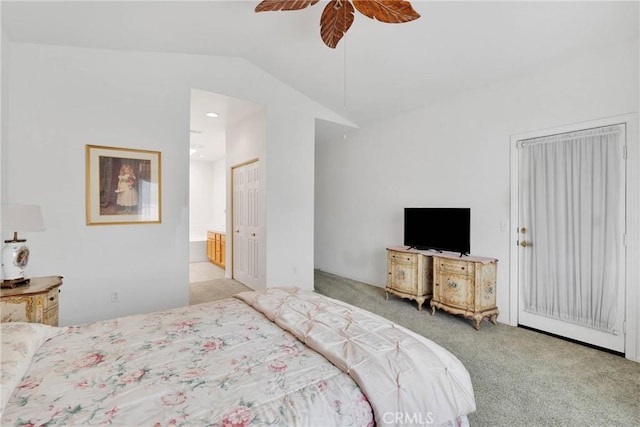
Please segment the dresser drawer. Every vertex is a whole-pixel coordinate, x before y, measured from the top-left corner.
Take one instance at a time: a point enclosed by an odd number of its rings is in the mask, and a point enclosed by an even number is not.
[[[475,273],[475,264],[471,262],[441,258],[436,258],[437,270],[443,273],[454,274],[465,276],[473,276]]]
[[[418,254],[410,253],[406,253],[394,252],[390,251],[388,254],[388,258],[391,263],[405,265],[417,265]]]

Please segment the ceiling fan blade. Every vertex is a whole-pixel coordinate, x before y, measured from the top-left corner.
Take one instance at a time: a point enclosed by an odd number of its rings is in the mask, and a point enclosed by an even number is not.
[[[387,23],[402,23],[411,21],[419,18],[420,16],[413,8],[409,1],[395,0],[353,0],[353,4],[358,11],[368,17],[374,19]]]
[[[342,1],[334,0],[328,3],[323,11],[321,18],[321,38],[326,45],[331,48],[335,48],[352,24],[354,19],[354,9],[350,2],[343,0]]]
[[[285,11],[292,10],[298,10],[303,9],[309,6],[316,4],[319,0],[264,0],[258,4],[255,9],[255,12],[272,11],[277,11],[281,10]]]

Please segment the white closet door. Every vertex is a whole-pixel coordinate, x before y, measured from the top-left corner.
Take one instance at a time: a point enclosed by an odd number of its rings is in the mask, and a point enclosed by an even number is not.
[[[233,278],[238,281],[254,289],[259,286],[259,248],[260,244],[259,199],[260,170],[258,160],[253,162],[233,169]]]
[[[259,277],[259,236],[260,232],[259,215],[259,186],[260,182],[258,162],[257,161],[245,166],[246,170],[246,181],[247,221],[246,225],[247,257],[247,274],[251,283],[257,285]]]

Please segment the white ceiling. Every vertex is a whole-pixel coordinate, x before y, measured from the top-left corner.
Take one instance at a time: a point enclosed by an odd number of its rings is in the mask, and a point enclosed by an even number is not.
[[[191,95],[190,128],[190,148],[196,150],[191,156],[191,160],[212,161],[222,158],[225,154],[225,143],[226,129],[238,121],[264,108],[264,106],[219,94],[212,93],[192,88]],[[205,115],[209,112],[217,113],[218,117],[213,118]]]
[[[555,1],[551,2],[413,1],[414,8],[422,15],[419,20],[402,24],[384,24],[356,13],[354,24],[335,50],[322,44],[319,33],[320,16],[326,1],[300,11],[254,13],[258,1],[101,1],[43,2],[2,0],[2,22],[5,33],[12,41],[114,49],[243,57],[313,99],[360,125],[417,109],[469,90],[498,82],[638,37],[638,2]]]

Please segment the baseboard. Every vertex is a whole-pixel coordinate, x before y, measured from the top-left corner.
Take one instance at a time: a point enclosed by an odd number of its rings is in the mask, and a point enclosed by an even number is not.
[[[548,332],[544,331],[524,325],[518,324],[517,327],[528,330],[546,335],[566,341],[605,352],[618,356],[625,357],[625,353],[616,351],[584,342]]]
[[[332,271],[319,268],[314,268],[314,270],[342,277],[351,280],[366,284],[372,286],[382,288],[386,287],[383,285],[371,283],[359,278],[351,277],[342,273],[334,272]]]

